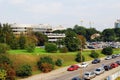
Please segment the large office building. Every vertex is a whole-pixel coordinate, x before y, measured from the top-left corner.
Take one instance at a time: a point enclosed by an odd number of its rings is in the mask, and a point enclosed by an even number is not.
[[[120,28],[120,19],[116,21],[115,24],[115,28]]]
[[[61,39],[65,37],[65,34],[62,34],[52,33],[53,30],[51,25],[47,24],[40,24],[36,25],[30,24],[19,24],[13,23],[15,24],[11,24],[11,28],[14,34],[16,35],[20,35],[20,33],[22,33],[26,35],[28,35],[26,34],[30,31],[36,32],[40,32],[48,36],[48,41],[52,42],[56,42],[56,41]],[[62,29],[63,29],[63,28],[62,27]]]

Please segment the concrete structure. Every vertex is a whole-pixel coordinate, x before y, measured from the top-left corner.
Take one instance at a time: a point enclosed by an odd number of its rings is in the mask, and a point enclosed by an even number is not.
[[[48,36],[48,41],[53,42],[55,42],[59,39],[61,39],[65,37],[65,34],[62,34],[52,33],[53,30],[51,25],[47,24],[40,24],[36,25],[28,24],[19,24],[13,23],[15,24],[11,24],[11,29],[12,29],[14,34],[16,35],[20,35],[20,33],[22,33],[26,35],[27,35],[27,32],[31,31],[36,32],[40,32]],[[61,28],[59,27],[58,29],[62,30],[60,29],[64,29],[63,28],[59,29]]]
[[[116,21],[115,24],[115,28],[120,28],[120,19]]]

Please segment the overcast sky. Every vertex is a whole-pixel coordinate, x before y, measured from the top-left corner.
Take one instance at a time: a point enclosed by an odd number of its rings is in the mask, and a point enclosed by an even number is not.
[[[113,28],[114,26],[114,22],[118,19],[120,19],[120,0],[0,0],[0,22],[3,23],[15,23],[32,24],[50,24],[54,26],[58,25],[62,25],[65,27],[72,27],[76,24],[86,26],[84,27],[89,28],[91,22],[91,26],[97,29],[98,30],[102,30],[106,28]]]

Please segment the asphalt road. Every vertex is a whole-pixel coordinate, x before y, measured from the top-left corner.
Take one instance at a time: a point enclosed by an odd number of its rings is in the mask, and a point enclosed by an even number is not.
[[[89,65],[89,66],[85,68],[81,68],[77,70],[73,71],[67,71],[67,70],[62,73],[58,75],[54,75],[47,78],[44,80],[70,80],[74,77],[79,76],[79,78],[81,74],[81,77],[83,73],[87,71],[91,71],[94,70],[99,67],[103,65],[103,64],[106,65],[104,64],[109,64],[113,62],[117,62],[115,61],[120,60],[120,57],[115,58],[110,60],[102,60],[100,63],[96,64],[91,64],[91,61]]]

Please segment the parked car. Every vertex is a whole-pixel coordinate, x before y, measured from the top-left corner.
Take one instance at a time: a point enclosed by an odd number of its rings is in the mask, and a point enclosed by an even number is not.
[[[120,65],[120,61],[116,61],[117,64]]]
[[[103,67],[98,67],[100,68],[96,68],[94,72],[95,72],[96,75],[98,75],[102,73],[104,73],[104,71],[105,71]]]
[[[112,58],[112,56],[108,56],[104,59],[107,60],[113,59]]]
[[[113,53],[112,58],[115,58],[118,57],[114,54]]]
[[[116,63],[112,63],[109,65],[113,68],[119,67],[118,66],[118,64]]]
[[[94,72],[85,72],[83,76],[84,79],[91,79],[97,76],[96,75]]]
[[[105,65],[104,67],[105,71],[108,71],[109,70],[113,68],[109,65]]]
[[[100,62],[101,60],[97,58],[93,60],[92,63],[93,64],[101,63]]]
[[[82,80],[82,79],[78,77],[74,77],[74,78],[71,79],[73,80]]]
[[[77,65],[72,65],[66,70],[71,71],[73,71],[78,69],[80,67]]]
[[[84,68],[88,66],[88,63],[87,62],[83,62],[80,64],[77,65],[81,68],[82,66]]]

